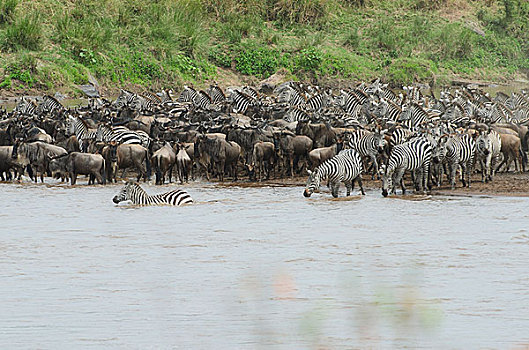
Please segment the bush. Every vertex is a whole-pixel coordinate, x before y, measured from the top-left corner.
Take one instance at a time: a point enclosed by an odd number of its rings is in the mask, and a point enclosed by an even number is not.
[[[15,22],[7,27],[4,36],[2,44],[2,49],[5,51],[16,51],[22,48],[33,50],[38,50],[40,47],[42,36],[40,21],[37,15],[29,14],[21,18],[17,18]]]
[[[415,58],[398,58],[393,61],[387,69],[388,80],[400,84],[408,84],[414,82],[418,82],[432,79],[434,77],[435,65],[432,61]]]
[[[274,19],[287,24],[309,24],[317,22],[327,16],[327,0],[276,0],[272,2],[271,14]]]
[[[0,0],[0,25],[11,23],[12,23],[15,17],[15,9],[18,3],[18,0]]]
[[[260,47],[256,45],[250,45],[244,47],[239,55],[235,58],[236,65],[236,69],[240,72],[247,75],[255,75],[261,78],[275,73],[281,64],[281,56],[278,51],[267,47]]]

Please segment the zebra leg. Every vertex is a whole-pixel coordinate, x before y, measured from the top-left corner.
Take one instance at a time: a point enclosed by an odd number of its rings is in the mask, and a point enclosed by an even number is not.
[[[454,190],[456,185],[456,173],[458,165],[457,163],[452,163],[450,166],[450,179],[451,189]]]
[[[487,168],[484,161],[482,157],[480,157],[479,162],[480,162],[482,178],[482,182],[485,183],[487,180]]]
[[[362,195],[365,195],[365,192],[363,187],[362,178],[360,174],[356,179],[358,182],[361,192]]]
[[[353,188],[353,184],[354,180],[350,181],[352,182],[345,181],[347,182],[344,182],[344,184],[346,188],[346,196],[350,196],[351,194],[351,192]]]
[[[333,197],[336,198],[338,197],[338,194],[340,183],[339,181],[333,181],[331,185],[331,192]]]

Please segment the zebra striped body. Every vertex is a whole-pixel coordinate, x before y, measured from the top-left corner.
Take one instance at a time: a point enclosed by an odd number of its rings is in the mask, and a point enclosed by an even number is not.
[[[377,156],[383,153],[386,143],[383,133],[379,133],[367,132],[363,130],[358,130],[350,134],[348,145],[347,143],[348,148],[354,149],[363,157],[369,157],[372,162],[373,173],[372,178],[374,178],[374,176],[378,171],[379,165],[377,160]]]
[[[139,95],[123,89],[122,88],[120,94],[114,103],[114,105],[118,110],[127,107],[133,110],[140,111],[153,111],[155,104],[153,100],[143,97]],[[156,101],[159,102],[159,99]]]
[[[482,172],[482,182],[492,181],[494,174],[495,167],[494,166],[496,161],[500,155],[501,147],[501,138],[500,134],[493,130],[488,131],[490,132],[481,132],[476,141],[476,157],[479,161],[481,166]]]
[[[341,181],[345,184],[347,191],[347,196],[349,196],[354,186],[354,182],[358,180],[362,194],[365,194],[362,186],[361,175],[363,168],[361,159],[359,153],[353,149],[342,150],[342,151],[332,158],[326,161],[318,167],[312,172],[309,171],[309,176],[304,193],[304,197],[310,197],[311,194],[320,187],[321,180],[327,178],[330,184],[333,197],[338,197],[338,192]]]
[[[403,195],[405,192],[405,187],[403,181],[403,176],[406,171],[416,172],[416,187],[420,191],[425,191],[428,183],[430,163],[432,156],[432,147],[426,138],[419,137],[394,147],[389,158],[387,167],[383,176],[383,184],[382,193],[384,197],[391,193],[395,193],[396,185],[400,183]]]
[[[143,131],[139,130],[132,131],[125,127],[120,126],[112,128],[99,123],[96,133],[96,141],[102,141],[108,143],[112,142],[116,142],[119,144],[138,144],[148,149],[151,143],[151,139],[148,134]]]
[[[48,95],[43,96],[43,101],[39,104],[37,108],[37,112],[39,115],[43,115],[48,113],[61,112],[65,110],[65,107],[58,101],[53,97]]]
[[[79,143],[80,149],[82,153],[86,151],[85,141],[87,141],[95,139],[97,132],[93,130],[89,130],[87,125],[81,118],[73,116],[68,116],[68,128],[71,134],[75,134],[76,137]]]
[[[456,171],[459,165],[461,167],[461,177],[464,188],[468,184],[469,188],[471,183],[470,176],[471,170],[474,163],[476,147],[476,143],[469,134],[457,134],[441,140],[440,145],[440,152],[446,159],[446,161],[450,169],[450,176],[451,188],[454,189],[455,185]],[[467,177],[467,181],[465,181],[465,173]]]
[[[140,185],[134,182],[127,182],[125,186],[120,191],[113,199],[113,202],[117,204],[121,202],[130,200],[133,204],[142,206],[157,205],[166,205],[179,206],[193,203],[193,200],[187,192],[182,190],[173,190],[162,194],[150,195],[147,194]]]
[[[235,113],[245,114],[249,107],[255,106],[257,104],[257,100],[251,96],[242,92],[238,90],[233,90],[230,95],[231,104],[232,108]]]

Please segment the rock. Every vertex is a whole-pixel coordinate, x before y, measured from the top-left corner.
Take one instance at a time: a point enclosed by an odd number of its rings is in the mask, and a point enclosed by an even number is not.
[[[96,87],[90,84],[85,84],[87,85],[77,85],[77,88],[80,90],[89,97],[93,98],[97,98],[101,96],[96,88]]]

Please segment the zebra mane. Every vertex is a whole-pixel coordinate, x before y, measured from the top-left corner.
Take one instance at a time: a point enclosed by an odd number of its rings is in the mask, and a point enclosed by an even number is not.
[[[137,182],[133,181],[128,181],[126,184],[127,189],[134,188],[136,191],[147,195],[147,193]]]

